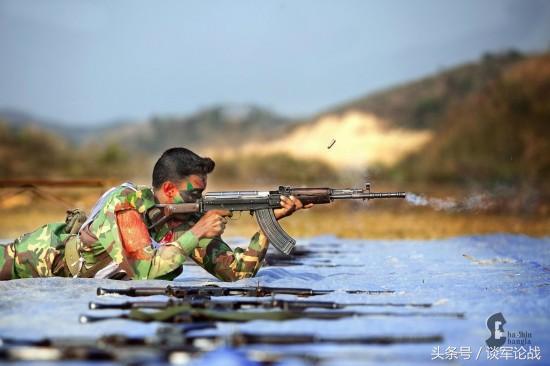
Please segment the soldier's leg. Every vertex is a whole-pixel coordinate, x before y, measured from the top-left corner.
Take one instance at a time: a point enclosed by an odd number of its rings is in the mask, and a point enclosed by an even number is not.
[[[250,243],[247,249],[237,248],[233,251],[221,238],[207,239],[202,239],[197,247],[191,255],[191,258],[210,273],[224,281],[235,281],[244,278],[252,277],[256,274],[260,267],[267,251],[268,243],[264,236],[257,233],[252,238]]]
[[[15,273],[14,267],[15,255],[14,242],[6,245],[0,245],[0,280],[8,280],[16,278]]]
[[[22,236],[14,242],[15,255],[14,262],[14,269],[16,278],[41,277],[49,277],[53,276],[52,269],[54,261],[60,253],[59,247],[63,245],[62,241],[64,224],[48,224],[32,232]]]

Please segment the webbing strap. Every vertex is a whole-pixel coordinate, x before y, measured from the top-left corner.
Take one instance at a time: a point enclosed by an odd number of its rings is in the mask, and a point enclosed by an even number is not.
[[[137,192],[137,186],[130,182],[125,182],[117,187],[113,187],[104,193],[100,198],[94,207],[93,207],[87,220],[83,223],[79,232],[90,224],[105,205],[113,192],[119,187],[123,187],[131,189]]]

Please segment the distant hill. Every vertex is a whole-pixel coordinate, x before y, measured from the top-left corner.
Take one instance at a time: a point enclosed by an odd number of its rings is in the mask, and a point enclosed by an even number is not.
[[[29,172],[56,165],[54,171],[63,173],[64,166],[71,166],[72,175],[101,171],[106,165],[114,175],[130,171],[129,162],[139,156],[151,159],[167,147],[188,146],[202,154],[225,160],[227,166],[238,167],[231,162],[251,158],[249,166],[253,169],[268,164],[266,158],[285,154],[285,158],[279,161],[278,169],[291,161],[294,168],[300,170],[299,159],[321,162],[307,177],[313,182],[317,174],[343,167],[360,170],[380,168],[384,176],[400,180],[414,180],[427,182],[528,184],[542,186],[550,177],[550,152],[548,147],[550,119],[550,55],[523,55],[513,51],[481,57],[479,61],[459,66],[425,78],[392,88],[331,108],[311,119],[298,122],[257,106],[214,106],[188,116],[158,116],[142,122],[114,124],[95,129],[67,127],[10,110],[0,110],[0,138],[4,141],[0,154],[4,158],[23,156],[30,161],[35,158],[32,145],[40,142],[40,129],[48,130],[47,147],[37,164],[29,164],[29,169],[21,169],[11,162],[9,168],[0,172],[4,175],[22,171]],[[243,171],[239,173],[226,171],[226,176],[240,179],[234,174],[260,175],[262,171]],[[53,165],[48,160],[66,158],[71,155],[71,163]],[[85,165],[77,162],[89,155],[93,155]],[[25,130],[33,125],[31,133]]]
[[[279,137],[268,141],[251,141],[243,145],[230,149],[213,149],[209,154],[214,156],[243,155],[263,155],[286,154],[298,159],[318,159],[330,164],[336,168],[349,168],[361,170],[368,166],[377,165],[391,166],[418,149],[431,140],[433,133],[429,130],[417,130],[387,127],[387,123],[373,114],[358,112],[352,110],[340,116],[331,114],[319,118],[309,123],[298,124]]]
[[[405,179],[435,182],[458,182],[463,184],[508,185],[520,186],[529,191],[537,187],[550,195],[550,143],[550,53],[527,57],[501,68],[499,73],[479,90],[470,94],[462,101],[448,107],[442,119],[438,122],[439,126],[432,142],[404,160],[395,168],[394,173]]]
[[[73,126],[44,119],[13,109],[0,109],[0,121],[15,130],[20,130],[30,127],[37,129],[42,129],[66,139],[71,143],[78,144],[91,144],[98,145],[119,144],[124,147],[145,152],[157,152],[169,147],[179,145],[198,147],[207,145],[220,146],[228,146],[240,144],[246,141],[261,139],[269,139],[280,135],[293,121],[287,118],[282,117],[264,108],[256,106],[234,106],[230,105],[210,107],[188,116],[157,116],[145,121],[119,121],[99,126]]]
[[[193,148],[208,147],[226,148],[232,146],[238,146],[247,141],[262,140],[268,140],[282,135],[291,124],[291,120],[280,116],[266,109],[255,106],[215,106],[186,117],[155,117],[143,123],[122,126],[105,131],[102,140],[109,142],[117,142],[133,150],[139,150],[147,152],[156,153],[173,146],[185,146]]]
[[[486,54],[478,61],[455,67],[416,81],[411,82],[362,97],[324,111],[320,116],[345,114],[351,110],[375,115],[389,123],[391,127],[419,129],[433,129],[438,127],[448,109],[455,103],[461,103],[464,98],[473,93],[477,93],[501,74],[505,68],[522,60],[527,57],[515,51],[511,51],[499,54]]]
[[[369,95],[329,109],[308,121],[295,124],[283,135],[268,142],[253,141],[232,150],[232,154],[272,154],[285,153],[297,158],[317,158],[336,166],[360,169],[377,166],[393,166],[409,155],[419,151],[425,146],[430,144],[434,135],[443,125],[449,112],[469,98],[478,95],[497,79],[509,68],[530,58],[515,51],[511,51],[500,54],[488,54],[482,57],[480,61],[459,66],[425,78]],[[220,151],[213,150],[212,155],[228,155],[228,149]],[[333,139],[337,141],[330,150],[326,148]]]
[[[83,137],[96,131],[97,127],[78,127],[63,125],[54,121],[47,120],[22,111],[8,108],[0,109],[0,121],[15,130],[20,130],[31,127],[38,129],[42,129],[63,137],[73,142],[78,143]]]

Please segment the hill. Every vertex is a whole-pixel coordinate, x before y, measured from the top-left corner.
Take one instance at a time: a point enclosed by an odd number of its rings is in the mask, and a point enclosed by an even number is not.
[[[255,141],[230,149],[208,149],[211,155],[218,156],[258,154],[262,155],[287,154],[297,159],[319,159],[336,167],[358,169],[393,166],[410,154],[417,152],[432,141],[434,135],[441,125],[450,109],[460,104],[470,96],[478,94],[498,77],[507,68],[529,57],[510,51],[502,54],[486,54],[480,61],[459,66],[431,76],[364,97],[327,110],[308,121],[293,125],[281,136],[270,141]],[[326,149],[333,139],[337,142],[330,149]]]
[[[247,106],[216,106],[205,109],[186,117],[154,117],[147,121],[139,124],[127,125],[105,131],[102,140],[113,143],[120,143],[132,150],[138,150],[149,153],[157,153],[173,146],[185,146],[193,148],[203,148],[207,146],[223,148],[242,144],[246,141],[265,140],[280,136],[292,122],[291,120],[280,116],[264,108],[245,105]]]
[[[504,53],[492,54],[485,54],[479,61],[457,66],[419,80],[410,82],[368,95],[329,109],[319,115],[321,116],[332,115],[342,116],[352,110],[358,112],[375,115],[386,121],[393,127],[417,129],[437,129],[442,122],[442,118],[453,104],[462,102],[465,97],[478,92],[500,75],[504,69],[528,57],[515,51],[509,51]]]
[[[10,108],[2,108],[0,111],[0,121],[4,126],[9,128],[16,133],[25,129],[42,130],[46,131],[52,135],[56,135],[70,143],[79,144],[85,139],[89,139],[94,135],[100,134],[103,128],[115,128],[119,123],[112,122],[107,125],[101,127],[95,126],[75,126],[46,119],[18,110]]]
[[[477,62],[467,64],[334,107],[306,121],[295,121],[258,106],[215,106],[188,116],[163,116],[136,123],[121,123],[92,130],[68,128],[13,112],[0,111],[0,137],[2,141],[0,168],[2,177],[17,174],[46,175],[126,175],[131,169],[130,161],[142,159],[149,161],[166,147],[187,145],[202,154],[222,159],[227,169],[220,169],[220,177],[239,181],[245,176],[260,176],[275,180],[281,177],[293,181],[291,174],[282,170],[294,170],[298,181],[313,182],[326,176],[334,177],[346,167],[361,172],[376,168],[383,176],[399,181],[413,181],[434,183],[543,186],[549,176],[548,123],[550,116],[548,109],[550,76],[548,55],[522,55],[516,52],[507,52],[502,54],[486,55]],[[40,136],[42,129],[49,131],[44,138]],[[13,156],[25,156],[14,162]]]
[[[410,153],[416,151],[432,139],[432,132],[428,130],[416,130],[386,127],[387,123],[375,115],[358,112],[352,110],[340,116],[331,114],[307,123],[296,125],[281,136],[270,141],[255,141],[230,149],[211,149],[210,154],[214,156],[243,155],[261,155],[266,156],[278,154],[286,154],[296,159],[317,159],[329,164],[335,168],[341,168],[361,170],[368,166],[377,165],[390,166],[398,162]]]
[[[550,193],[547,182],[550,178],[550,99],[550,53],[527,57],[502,68],[498,74],[483,87],[467,96],[464,100],[449,107],[439,122],[439,126],[432,142],[407,158],[395,168],[393,173],[403,179],[410,179],[434,182],[455,182],[461,184],[473,184],[489,186],[518,186],[535,192]]]
[[[193,147],[198,147],[207,145],[228,146],[256,139],[270,139],[283,133],[289,125],[297,122],[278,115],[273,112],[261,107],[250,105],[227,105],[210,107],[188,116],[156,116],[144,121],[119,121],[93,126],[75,126],[45,119],[20,111],[8,108],[0,109],[0,121],[14,132],[18,132],[26,129],[43,130],[64,140],[75,145],[98,144],[103,146],[107,145],[118,144],[133,151],[150,152],[156,153],[170,146],[181,145]]]

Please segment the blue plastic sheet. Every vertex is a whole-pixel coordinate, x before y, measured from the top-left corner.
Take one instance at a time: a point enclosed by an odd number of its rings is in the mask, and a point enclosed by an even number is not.
[[[511,364],[548,364],[550,343],[550,239],[513,235],[486,235],[434,240],[346,240],[328,236],[299,240],[298,247],[315,251],[312,256],[296,259],[303,264],[262,268],[257,277],[225,285],[229,286],[256,285],[307,287],[318,289],[336,289],[334,293],[315,297],[315,299],[345,303],[358,302],[381,303],[433,303],[431,308],[390,308],[383,306],[353,306],[351,310],[361,311],[424,312],[430,314],[445,312],[460,312],[466,314],[464,319],[433,316],[413,317],[369,316],[326,321],[301,319],[281,322],[257,321],[241,324],[221,324],[215,332],[222,334],[240,331],[286,334],[313,333],[323,337],[388,335],[392,336],[441,335],[445,338],[442,343],[382,346],[360,345],[350,346],[338,345],[250,346],[242,350],[265,350],[278,353],[297,354],[297,358],[290,357],[282,364],[303,364],[302,354],[314,355],[326,361],[322,364],[396,364],[443,363],[466,364],[473,362],[490,365]],[[95,294],[96,287],[163,286],[171,283],[163,281],[136,281],[128,282],[88,279],[46,278],[0,282],[0,337],[31,338],[69,336],[99,336],[104,334],[121,333],[132,335],[145,335],[153,333],[159,325],[118,320],[89,324],[78,324],[78,315],[87,312],[88,301],[126,301],[125,297],[110,296],[98,299]],[[504,330],[509,339],[527,344],[505,344],[506,349],[497,361],[487,350],[485,341],[491,334],[486,323],[490,315],[501,312],[505,318]],[[185,265],[183,274],[175,280],[182,285],[195,285],[218,281],[196,265]],[[229,353],[236,364],[242,355],[228,350],[220,350],[192,362],[197,365],[217,365],[216,357],[227,358]],[[394,290],[394,293],[373,295],[344,293],[344,289],[381,290]],[[538,347],[540,360],[519,360],[521,347],[528,351]],[[522,331],[530,337],[509,337]],[[106,311],[102,314],[116,314],[118,311]],[[164,299],[159,296],[141,299]]]

